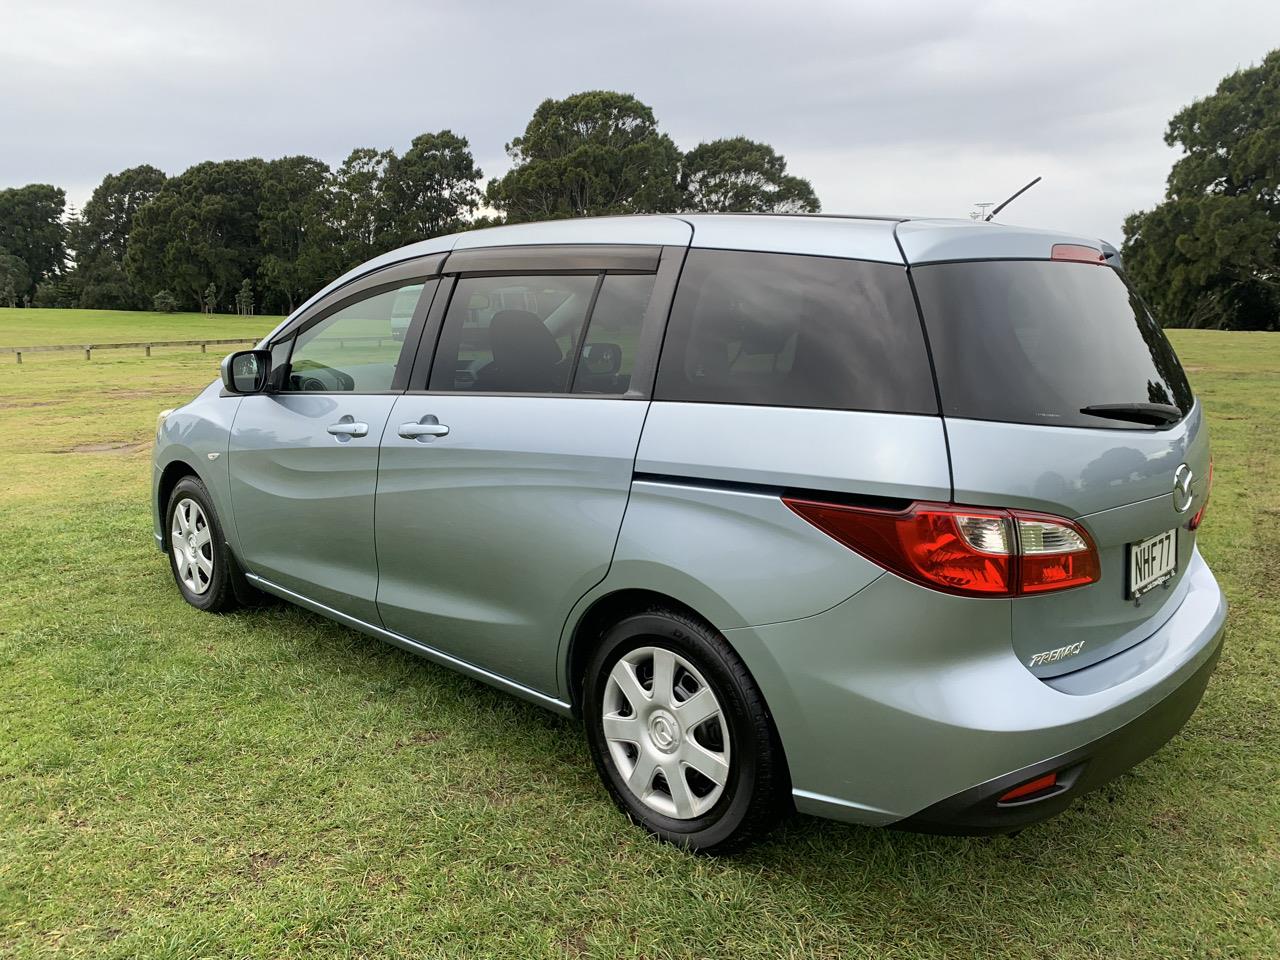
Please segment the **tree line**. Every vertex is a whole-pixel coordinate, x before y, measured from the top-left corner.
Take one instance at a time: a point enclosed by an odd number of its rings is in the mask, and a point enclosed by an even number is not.
[[[1154,309],[1172,325],[1223,329],[1280,330],[1280,49],[1269,53],[1258,66],[1238,71],[1222,80],[1214,93],[1187,106],[1173,117],[1164,136],[1168,145],[1181,147],[1183,155],[1171,168],[1164,200],[1151,210],[1136,213],[1125,219],[1122,257],[1129,276]]]
[[[541,103],[522,134],[506,145],[512,168],[485,186],[466,139],[448,130],[417,136],[403,154],[368,147],[355,149],[337,169],[308,156],[199,163],[172,179],[151,165],[107,175],[80,212],[67,216],[64,191],[42,183],[0,191],[0,303],[128,309],[200,309],[287,312],[326,281],[366,259],[414,240],[496,223],[606,214],[693,211],[816,212],[820,205],[808,180],[788,174],[785,159],[768,145],[739,137],[709,141],[683,153],[659,127],[650,108],[628,94],[597,90]],[[1258,65],[1226,76],[1214,93],[1182,109],[1168,125],[1165,141],[1183,151],[1169,175],[1164,201],[1125,219],[1122,251],[1126,272],[1166,325],[1236,329],[1280,329],[1280,51],[1273,51]]]
[[[788,174],[785,159],[770,146],[741,137],[708,141],[685,153],[659,128],[651,108],[627,93],[591,91],[541,103],[521,135],[506,145],[512,169],[484,186],[466,138],[447,130],[416,136],[405,151],[358,147],[335,169],[312,157],[206,161],[172,177],[147,164],[107,175],[80,212],[67,212],[64,190],[42,183],[0,191],[0,304],[113,309],[186,309],[288,312],[331,278],[371,257],[414,241],[491,224],[594,215],[691,211],[816,212],[821,207],[809,181]]]

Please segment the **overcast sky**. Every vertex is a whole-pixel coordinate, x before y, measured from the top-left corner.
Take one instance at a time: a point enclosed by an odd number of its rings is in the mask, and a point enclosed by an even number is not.
[[[200,160],[307,153],[337,165],[355,145],[404,149],[416,133],[447,128],[467,137],[486,176],[499,175],[509,166],[504,149],[542,99],[602,88],[631,92],[653,108],[660,124],[684,150],[705,139],[741,135],[768,142],[786,156],[791,172],[811,179],[825,211],[966,216],[976,201],[998,201],[1038,174],[1045,178],[1000,219],[1118,240],[1124,215],[1157,202],[1175,152],[1162,143],[1165,125],[1177,108],[1212,91],[1221,77],[1280,46],[1280,2],[1049,2],[866,3],[810,0],[642,2],[470,2],[235,0],[208,2],[0,0],[0,187],[50,181],[81,206],[105,173],[148,162],[173,175]]]

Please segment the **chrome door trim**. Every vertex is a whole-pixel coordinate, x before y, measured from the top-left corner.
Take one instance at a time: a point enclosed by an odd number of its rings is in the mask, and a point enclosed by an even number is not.
[[[393,632],[354,617],[246,571],[244,575],[253,586],[379,639],[532,702],[565,716],[573,716],[570,704],[497,674]]]

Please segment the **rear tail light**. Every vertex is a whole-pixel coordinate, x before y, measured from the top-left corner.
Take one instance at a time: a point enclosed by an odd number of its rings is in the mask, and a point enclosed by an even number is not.
[[[1214,473],[1214,463],[1210,457],[1209,470],[1205,498],[1201,506],[1188,525],[1188,529],[1194,531],[1198,529],[1204,517],[1211,496]]]
[[[1085,530],[1070,520],[1020,511],[965,507],[947,504],[917,503],[896,511],[784,497],[783,501],[795,513],[837,541],[904,578],[938,590],[968,596],[1006,597],[1070,588],[1094,582],[1101,576],[1097,551]]]
[[[1022,593],[1035,593],[1086,585],[1099,579],[1100,572],[1098,556],[1085,532],[1077,525],[1061,518],[1041,516],[1013,511],[1017,524],[1020,558],[1020,587]]]

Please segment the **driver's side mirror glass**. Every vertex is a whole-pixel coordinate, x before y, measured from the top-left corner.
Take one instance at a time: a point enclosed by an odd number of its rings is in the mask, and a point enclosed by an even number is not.
[[[266,389],[271,367],[271,352],[267,350],[251,350],[232,353],[223,360],[221,368],[222,380],[227,390],[237,394],[247,394],[260,393]]]
[[[605,375],[615,375],[620,371],[622,362],[622,349],[619,344],[604,342],[587,343],[583,349],[581,364],[587,373],[598,376]]]

